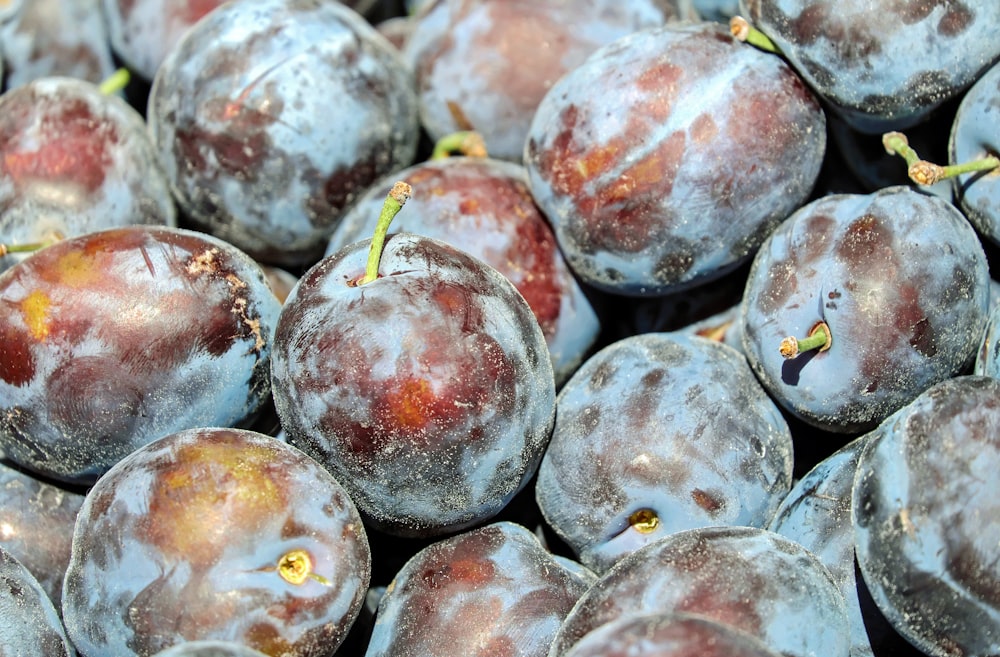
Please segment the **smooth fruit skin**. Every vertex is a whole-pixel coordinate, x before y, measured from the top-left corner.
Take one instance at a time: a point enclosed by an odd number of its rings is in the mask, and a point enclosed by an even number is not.
[[[895,629],[928,656],[943,657],[999,654],[1000,648],[1000,528],[996,520],[1000,511],[1000,489],[996,475],[1000,467],[1000,381],[991,377],[968,375],[951,378],[930,388],[883,423],[860,457],[852,492],[852,509],[858,565],[875,602]]]
[[[0,239],[7,245],[49,242],[99,230],[128,225],[177,225],[177,213],[166,176],[161,169],[143,117],[119,97],[102,93],[96,84],[67,77],[44,77],[5,92],[0,99]],[[23,254],[10,254],[0,259],[0,272],[23,258]]]
[[[21,657],[76,657],[76,653],[68,638],[55,606],[32,573],[4,548],[0,546],[0,625],[0,654]]]
[[[409,535],[430,535],[456,531],[497,514],[534,473],[550,435],[555,409],[555,385],[549,354],[538,322],[512,283],[488,265],[441,241],[401,232],[386,239],[378,279],[363,285],[353,284],[364,274],[370,241],[355,243],[325,258],[304,275],[286,301],[276,331],[271,373],[275,406],[290,443],[299,447],[328,467],[350,492],[367,520],[385,532]]]
[[[231,242],[262,262],[289,267],[309,266],[318,260],[344,208],[380,176],[412,164],[420,133],[413,79],[394,47],[358,14],[340,3],[321,0],[259,0],[222,6],[189,29],[157,71],[149,97],[148,116],[150,130],[179,205],[195,226]]]
[[[742,15],[767,35],[829,107],[857,130],[874,135],[891,130],[903,130],[927,119],[938,106],[965,90],[981,73],[1000,57],[1000,42],[995,37],[995,27],[1000,21],[1000,3],[968,0],[741,0]]]
[[[847,657],[849,650],[847,615],[843,596],[827,569],[804,546],[777,534],[760,528],[711,526],[682,531],[663,537],[632,552],[601,576],[581,597],[563,623],[550,650],[550,657],[564,657],[574,644],[599,627],[616,619],[652,612],[677,612],[695,614],[733,627],[763,641],[770,649],[787,657]]]
[[[433,141],[458,130],[474,129],[482,134],[491,157],[520,162],[532,115],[545,94],[557,80],[580,64],[594,50],[634,31],[684,19],[694,20],[697,16],[684,0],[485,0],[431,1],[417,17],[402,53],[416,75],[422,124]]]
[[[449,657],[459,654],[470,657],[495,657],[501,655],[516,655],[522,657],[545,657],[557,628],[588,585],[562,566],[528,528],[511,522],[498,522],[437,541],[413,556],[397,574],[380,602],[366,657],[401,657],[415,655],[430,657]]]
[[[418,234],[445,241],[491,265],[511,281],[529,304],[544,333],[551,357],[557,385],[561,385],[580,364],[597,339],[601,329],[599,318],[563,258],[547,220],[535,204],[527,186],[525,169],[520,165],[491,158],[451,157],[442,160],[429,160],[395,173],[373,185],[345,213],[327,246],[327,256],[347,245],[370,237],[374,231],[382,203],[395,180],[406,180],[414,189],[403,211],[393,220],[392,231]]]
[[[967,91],[959,105],[952,126],[948,147],[949,164],[959,164],[989,156],[1000,156],[1000,62],[992,67]],[[1000,244],[1000,167],[991,171],[959,175],[952,180],[955,201],[971,222],[984,236],[995,244]]]
[[[825,196],[801,208],[771,234],[754,259],[745,290],[742,316],[744,352],[763,385],[783,407],[806,422],[831,432],[866,432],[935,383],[954,375],[972,363],[987,318],[989,278],[985,252],[974,229],[955,207],[941,199],[904,187],[890,187],[871,194],[840,194]],[[826,321],[833,336],[830,348],[822,352],[810,351],[786,360],[778,349],[785,336],[805,337],[818,321]]]
[[[270,437],[247,430],[206,428],[174,433],[133,452],[102,477],[89,492],[76,525],[72,556],[65,580],[62,607],[68,633],[80,652],[90,657],[149,656],[184,640],[234,640],[273,657],[330,657],[360,612],[370,578],[370,549],[360,516],[347,493],[321,466],[300,451]]]
[[[535,490],[538,505],[549,526],[572,547],[583,564],[601,574],[627,554],[670,533],[707,525],[766,525],[792,485],[792,436],[779,410],[764,391],[742,356],[731,348],[711,340],[679,334],[649,332],[612,343],[588,359],[559,392],[554,433],[540,465]]]
[[[639,31],[600,49],[551,87],[534,116],[523,153],[532,194],[550,220],[571,268],[586,283],[610,293],[654,297],[688,288],[720,276],[747,261],[769,232],[806,200],[818,176],[826,144],[825,116],[815,96],[783,60],[736,41],[721,24],[704,22]]]
[[[0,275],[0,298],[6,311],[0,314],[0,341],[4,346],[4,358],[0,360],[0,447],[9,459],[28,469],[62,481],[89,484],[132,450],[169,433],[197,426],[241,426],[251,422],[269,396],[269,363],[272,337],[281,307],[258,265],[238,249],[209,235],[176,228],[135,226],[85,234],[47,247]]]

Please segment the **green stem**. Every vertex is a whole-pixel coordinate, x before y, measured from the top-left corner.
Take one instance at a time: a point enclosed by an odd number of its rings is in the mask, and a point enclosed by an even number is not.
[[[993,170],[1000,167],[1000,159],[992,155],[960,164],[943,166],[921,159],[918,154],[908,143],[906,136],[898,132],[891,132],[883,134],[883,144],[890,155],[898,155],[904,158],[908,168],[908,176],[914,182],[920,185],[927,186],[935,184],[940,181],[968,173]]]
[[[797,357],[799,354],[813,350],[817,350],[821,352],[829,349],[832,343],[832,334],[828,325],[824,322],[819,322],[812,327],[806,338],[798,339],[793,336],[786,337],[781,343],[779,350],[784,358],[789,359]]]
[[[5,244],[0,244],[0,258],[12,253],[32,253],[50,245],[53,242],[34,242],[36,243],[14,244],[9,245]]]
[[[106,95],[112,95],[124,90],[130,81],[130,74],[128,70],[124,68],[119,68],[107,78],[100,83],[99,88],[101,92]]]
[[[440,160],[455,154],[473,157],[486,157],[487,153],[485,143],[480,133],[473,131],[459,131],[444,136],[436,142],[430,157],[431,160]]]
[[[391,222],[411,195],[412,189],[409,184],[400,181],[395,183],[385,199],[371,243],[367,263],[365,275],[354,284],[359,286],[369,283],[378,278],[378,271],[386,237]]]
[[[733,36],[738,40],[749,44],[761,50],[775,54],[780,54],[780,50],[776,44],[765,34],[753,26],[744,18],[740,16],[735,16],[730,19],[730,30]]]

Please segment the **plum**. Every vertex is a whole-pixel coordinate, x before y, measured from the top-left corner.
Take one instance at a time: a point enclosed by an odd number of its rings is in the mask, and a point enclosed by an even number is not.
[[[693,614],[663,612],[646,614],[628,615],[602,625],[585,636],[566,653],[566,657],[779,657],[767,645],[755,637],[726,624]]]
[[[606,623],[636,614],[655,612],[692,613],[733,627],[763,641],[772,650],[787,657],[847,657],[849,650],[847,613],[843,595],[827,569],[811,552],[788,538],[761,528],[710,526],[675,532],[637,549],[618,562],[584,593],[570,612],[554,640],[549,657],[563,657],[582,638]]]
[[[261,262],[287,267],[306,267],[318,260],[344,208],[379,177],[413,163],[420,133],[414,80],[395,48],[356,12],[337,2],[316,0],[260,0],[225,4],[190,27],[157,71],[149,96],[148,117],[151,134],[179,205],[192,226],[231,242]]]
[[[742,315],[744,352],[764,386],[784,408],[807,423],[831,432],[852,433],[866,432],[935,383],[956,374],[972,363],[987,317],[989,291],[987,258],[975,230],[951,203],[900,185],[867,194],[839,194],[822,197],[802,207],[770,235],[755,257],[746,286]]]
[[[961,375],[933,385],[879,426],[876,436],[861,454],[852,490],[852,511],[857,559],[864,579],[876,604],[896,630],[923,652],[934,657],[1000,654],[1000,525],[996,522],[1000,509],[1000,488],[996,475],[1000,467],[1000,380],[978,375]]]
[[[810,90],[782,59],[737,42],[720,23],[702,22],[642,30],[603,47],[552,86],[535,113],[525,146],[524,160],[533,197],[550,220],[571,268],[585,283],[614,294],[655,297],[705,283],[746,263],[770,231],[808,198],[820,170],[826,143],[825,114]]]
[[[559,392],[554,432],[540,466],[535,489],[538,505],[549,526],[574,549],[583,564],[600,574],[638,547],[675,532],[705,525],[766,525],[791,487],[793,446],[790,431],[777,406],[769,399],[740,353],[721,343],[684,334],[647,333],[616,341],[589,358]]]
[[[1000,59],[1000,44],[993,31],[1000,18],[1000,4],[993,2],[981,3],[968,0],[741,0],[743,15],[758,29],[766,35],[831,109],[859,132],[874,134],[911,127],[927,119],[937,107],[964,91],[992,63]]]
[[[73,528],[85,495],[81,493],[65,489],[31,476],[5,463],[0,462],[0,545],[27,568],[42,586],[50,600],[57,604],[60,600],[64,575],[70,556]]]
[[[54,604],[32,573],[0,544],[0,637],[0,655],[15,657],[76,657],[75,649],[69,640],[61,619]]]
[[[554,375],[544,335],[529,306],[510,281],[489,265],[446,243],[419,235],[398,232],[386,238],[379,232],[379,239],[356,242],[326,257],[305,273],[285,303],[276,329],[272,369],[273,397],[288,440],[327,466],[349,490],[368,522],[382,531],[411,537],[458,531],[496,515],[532,477],[549,438],[555,411]],[[371,267],[369,253],[378,253]],[[406,191],[402,182],[392,190]]]
[[[154,657],[266,657],[264,653],[249,647],[243,644],[230,641],[219,641],[205,640],[203,641],[186,641],[172,646],[156,653]]]
[[[61,603],[70,640],[88,657],[136,655],[146,657],[184,640],[234,640],[274,657],[331,657],[360,612],[370,578],[370,550],[362,520],[346,491],[326,470],[299,450],[265,435],[242,429],[202,428],[177,432],[137,449],[114,466],[90,490],[79,515]]]
[[[490,156],[519,162],[532,116],[543,96],[556,80],[576,67],[594,50],[631,32],[697,16],[685,0],[479,0],[436,0],[420,11],[403,52],[416,74],[422,124],[434,141],[454,131],[473,129],[483,134]]]
[[[1000,153],[1000,62],[989,69],[964,95],[954,117],[948,147],[948,160],[952,166],[992,156],[995,163]],[[960,174],[951,179],[956,202],[980,233],[995,244],[1000,244],[1000,168],[995,168],[991,171],[973,171]]]
[[[141,115],[119,97],[103,93],[94,83],[67,77],[43,77],[0,94],[0,234],[5,245],[44,243],[97,230],[128,225],[177,225],[176,206]],[[18,253],[0,257],[0,272],[24,257]]]
[[[32,0],[25,2],[19,1],[7,2],[9,15],[0,8],[0,58],[7,66],[6,74],[0,69],[0,75],[5,90],[15,88],[38,78],[62,76],[84,80],[97,84],[110,77],[116,68],[99,0]]]
[[[65,482],[88,484],[137,447],[174,431],[196,426],[242,426],[251,422],[269,396],[269,367],[272,337],[281,305],[268,286],[258,265],[235,247],[206,234],[169,227],[134,226],[89,233],[44,248],[0,275],[0,339],[6,354],[0,361],[0,447],[9,459],[30,470]]]
[[[327,247],[326,255],[373,235],[382,202],[396,178],[406,180],[414,189],[405,212],[400,213],[392,225],[393,231],[415,233],[447,242],[494,267],[511,281],[529,304],[544,333],[549,349],[557,384],[563,383],[582,361],[597,339],[601,327],[597,315],[580,285],[573,276],[559,250],[550,226],[535,204],[527,187],[525,170],[521,165],[486,157],[451,157],[426,161],[395,173],[370,187],[344,214]]]
[[[985,328],[981,338],[973,367],[973,374],[989,376],[1000,379],[1000,304],[991,301],[990,309]]]
[[[511,522],[497,522],[436,541],[410,559],[398,573],[381,599],[366,657],[379,657],[421,655],[428,657],[450,657],[459,653],[466,657],[498,657],[505,655],[524,657],[545,657],[555,634],[566,615],[587,586],[550,554],[527,528]]]
[[[148,80],[152,80],[158,68],[185,32],[198,20],[221,4],[225,0],[100,0],[107,24],[108,39],[116,55],[136,74]]]

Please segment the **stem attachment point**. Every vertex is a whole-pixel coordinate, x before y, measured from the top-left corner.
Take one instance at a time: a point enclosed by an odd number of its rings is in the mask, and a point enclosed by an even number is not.
[[[827,322],[819,321],[811,328],[807,337],[802,339],[798,339],[792,335],[783,339],[779,348],[781,355],[786,359],[792,359],[804,352],[815,350],[819,352],[827,351],[832,344],[832,334]]]
[[[353,284],[359,286],[369,283],[378,278],[378,271],[385,240],[390,225],[393,219],[413,193],[410,185],[401,181],[397,181],[390,190],[383,205],[370,247],[365,274],[359,279],[355,280]]]

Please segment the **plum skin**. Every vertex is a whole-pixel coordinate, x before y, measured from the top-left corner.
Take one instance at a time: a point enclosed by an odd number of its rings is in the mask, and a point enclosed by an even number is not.
[[[269,366],[272,337],[281,305],[267,285],[260,267],[237,248],[204,233],[168,227],[133,226],[96,232],[61,241],[38,252],[0,275],[0,296],[12,311],[0,315],[0,337],[11,355],[0,362],[0,447],[11,460],[33,471],[69,483],[90,483],[133,449],[174,431],[197,426],[239,426],[251,423],[270,393]]]
[[[831,194],[803,206],[769,236],[754,259],[746,285],[741,317],[744,353],[763,384],[784,408],[810,424],[836,433],[866,432],[936,382],[954,375],[972,362],[987,319],[989,277],[985,252],[972,226],[954,206],[941,199],[899,185],[868,194]],[[783,358],[778,348],[785,337],[804,338],[818,321],[825,321],[833,334],[828,351],[803,353],[792,359]]]
[[[560,246],[574,272],[587,284],[614,294],[657,296],[690,288],[720,276],[746,262],[768,233],[807,198],[819,173],[826,146],[825,115],[816,97],[784,61],[738,42],[719,24],[704,23],[673,25],[637,32],[602,48],[552,86],[535,113],[524,151],[532,194],[553,225]]]
[[[271,382],[275,406],[289,440],[328,467],[349,490],[368,522],[385,532],[416,536],[457,531],[494,515],[529,481],[548,441],[555,413],[555,387],[552,367],[543,333],[529,306],[510,281],[488,265],[441,241],[401,232],[386,239],[378,279],[363,285],[354,284],[364,272],[371,240],[354,243],[325,258],[304,275],[286,301],[276,329]]]
[[[70,638],[87,657],[134,655],[146,657],[183,640],[236,640],[271,656],[330,657],[360,612],[371,574],[370,550],[362,520],[348,494],[328,472],[300,451],[269,436],[242,429],[200,428],[177,432],[140,448],[122,460],[94,485],[80,510],[61,603]]]

